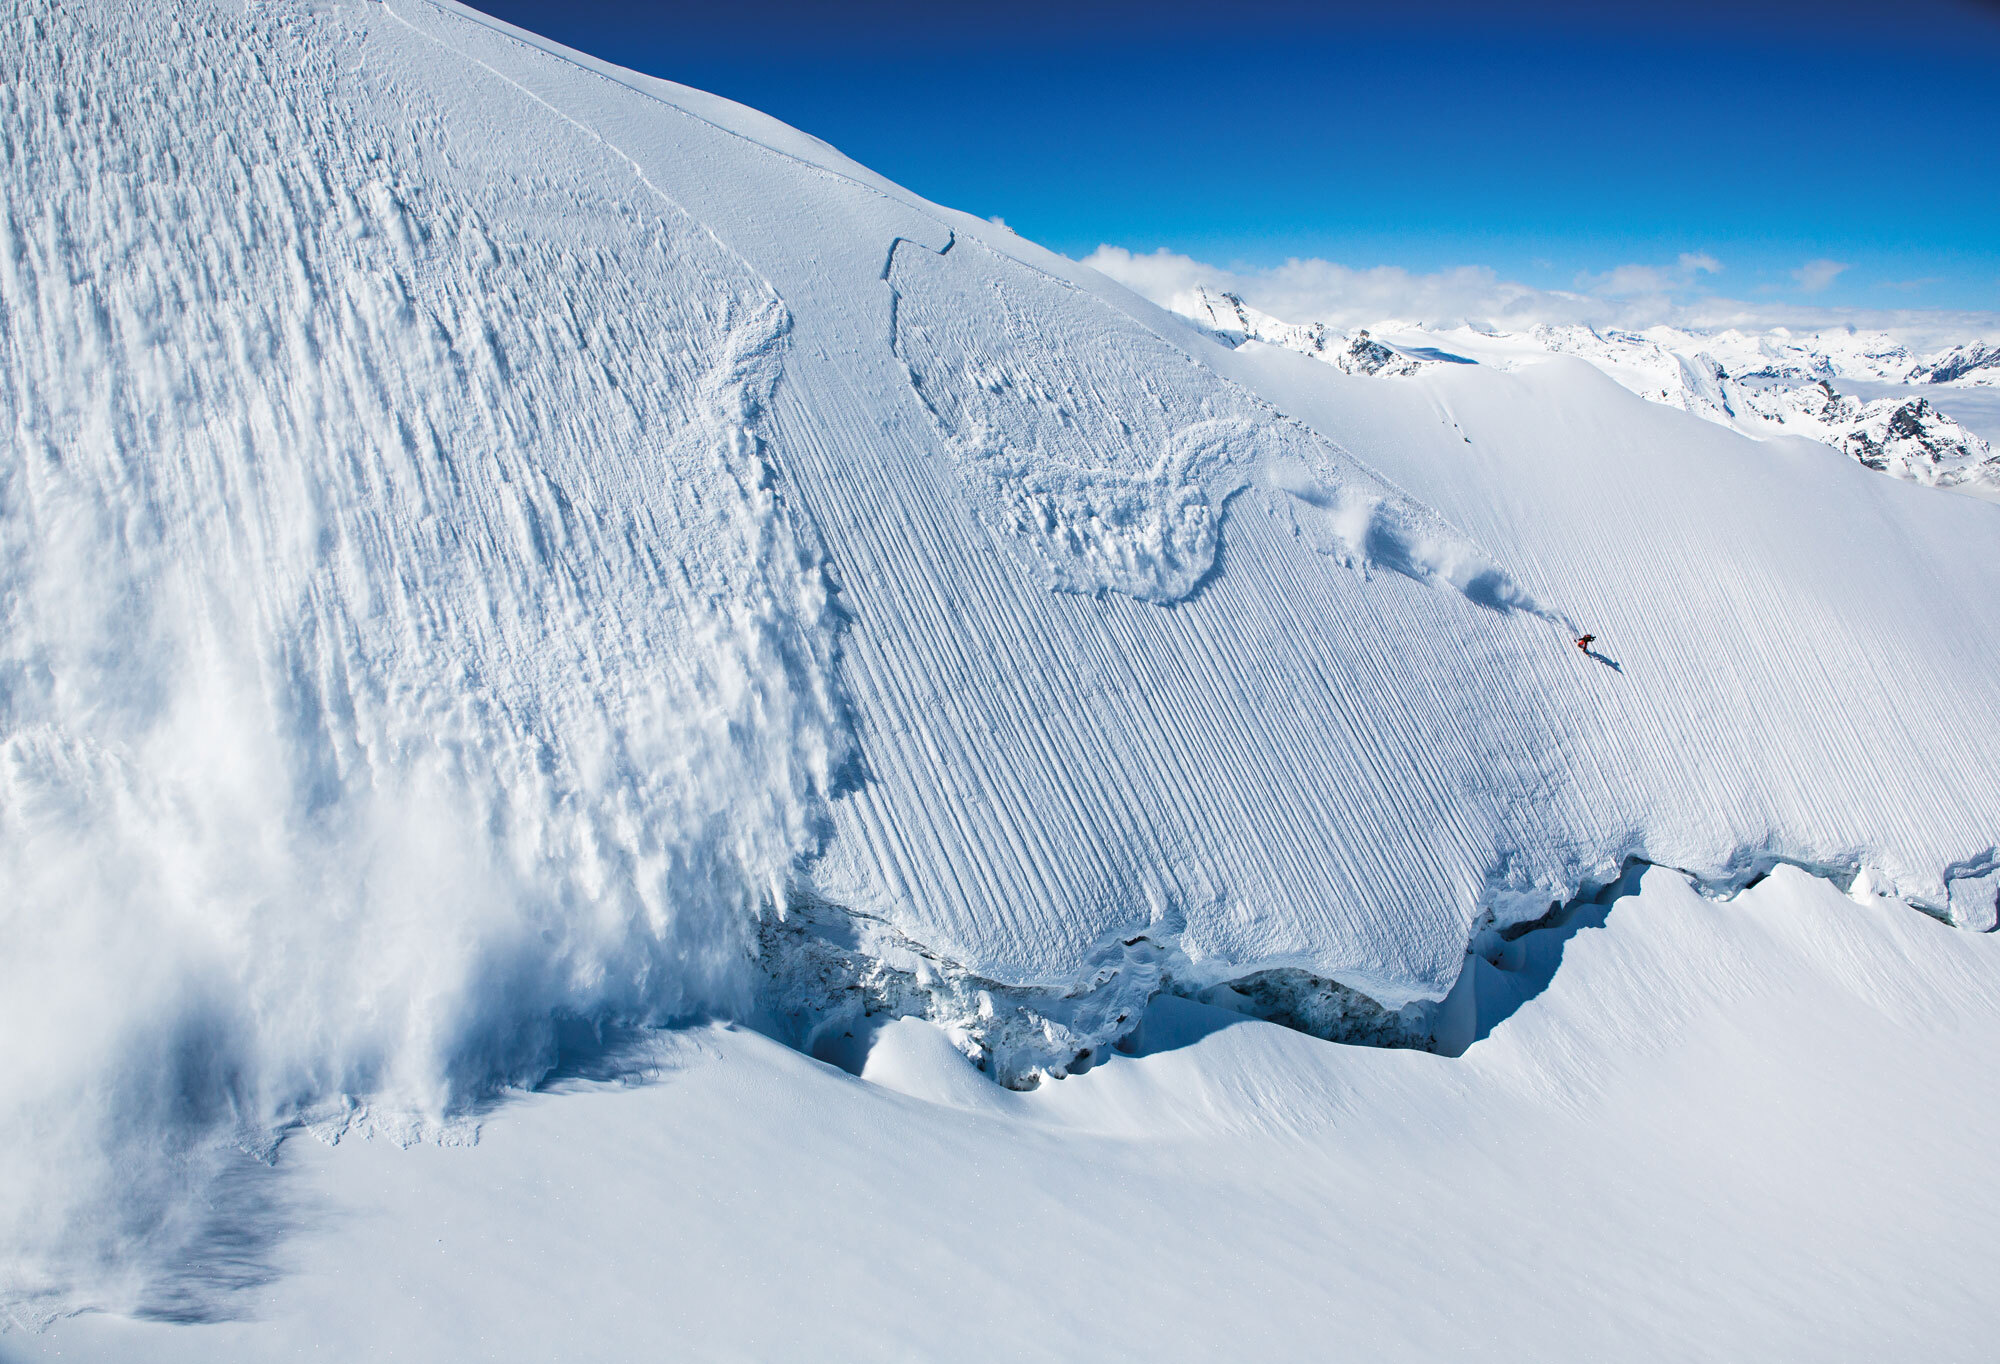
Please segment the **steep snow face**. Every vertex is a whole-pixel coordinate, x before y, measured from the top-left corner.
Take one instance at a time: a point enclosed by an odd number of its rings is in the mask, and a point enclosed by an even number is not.
[[[1724,809],[1761,810],[1777,829],[1819,824],[1833,810],[1808,792],[1850,789],[1878,832],[1894,805],[1960,808],[1977,849],[1945,870],[1945,898],[1925,893],[1932,910],[1951,915],[1949,886],[1990,870],[1983,771],[1990,740],[1970,717],[1983,713],[1988,684],[1961,670],[1959,650],[1990,647],[1960,626],[1963,610],[1983,619],[1998,527],[1992,506],[1878,478],[1808,442],[1772,441],[1760,448],[1719,427],[1655,405],[1638,404],[1595,370],[1572,360],[1501,372],[1487,366],[1442,368],[1404,385],[1349,377],[1274,348],[1245,348],[1224,362],[1275,404],[1350,448],[1370,450],[1399,484],[1438,508],[1509,564],[1534,564],[1522,584],[1589,626],[1620,669],[1589,747],[1609,765],[1600,811],[1634,800],[1628,816],[1661,861],[1697,866],[1662,850],[1676,810],[1713,829]],[[1844,717],[1808,743],[1798,719],[1832,707]],[[1797,859],[1827,868],[1856,865],[1834,849],[1846,834]],[[1902,756],[1919,749],[1937,754],[1951,772],[1904,769]],[[1691,763],[1681,770],[1652,745],[1672,733]],[[1932,684],[1946,674],[1972,685],[1939,704]],[[1991,912],[1982,898],[1959,922],[1981,927]],[[1712,802],[1676,788],[1684,780],[1711,788]],[[1648,655],[1636,668],[1624,645]],[[1866,691],[1879,700],[1848,709]]]
[[[1227,351],[1074,264],[900,191],[810,139],[722,101],[571,58],[446,4],[161,4],[27,4],[0,36],[0,144],[0,416],[11,436],[0,473],[0,866],[4,871],[0,1086],[0,1233],[10,1303],[155,1305],[161,1267],[196,1260],[224,1141],[260,1153],[291,1123],[445,1130],[483,1096],[544,1075],[567,1031],[720,1012],[832,1053],[869,1012],[925,1015],[1001,1079],[1032,1080],[1124,1035],[1153,994],[1231,988],[1277,1012],[1368,1020],[1444,997],[1484,928],[1526,920],[1642,856],[1730,885],[1785,859],[1874,876],[1941,915],[1980,922],[1999,820],[2000,568],[1993,508],[1883,480],[1798,441],[1759,451],[1730,431],[1643,403],[1575,362],[1517,374],[1439,360],[1387,383],[1255,345]]]
[[[1308,558],[1361,593],[1374,563],[1455,619],[1534,608],[1469,542],[1303,431],[1266,460],[1246,438],[1275,415],[1106,305],[971,243],[981,266],[957,282],[887,259],[895,241],[949,243],[940,219],[793,133],[687,92],[622,86],[456,12],[427,5],[232,5],[28,6],[0,38],[6,178],[0,224],[0,413],[10,434],[0,509],[6,612],[0,818],[8,939],[0,1017],[9,1037],[0,1136],[9,1150],[0,1227],[10,1301],[149,1303],[149,1273],[201,1241],[204,1178],[225,1166],[216,1139],[261,1152],[291,1122],[437,1131],[484,1093],[543,1074],[567,1023],[771,1010],[812,1027],[890,947],[876,942],[828,982],[756,956],[808,951],[758,925],[817,892],[799,882],[837,822],[851,845],[851,899],[881,909],[950,978],[1067,989],[1117,931],[1168,920],[1176,949],[1343,965],[1404,993],[1448,986],[1486,855],[1430,863],[1409,894],[1428,908],[1384,939],[1369,930],[1370,888],[1406,863],[1303,864],[1267,824],[1274,781],[1337,792],[1366,762],[1315,772],[1297,737],[1222,769],[1240,808],[1218,820],[1167,782],[1173,749],[1226,718],[1175,693],[1191,635],[1161,632],[1133,650],[1176,734],[1145,715],[1093,733],[1088,677],[1126,664],[1097,600],[1069,609],[1046,589],[1185,598],[1215,561],[1222,499],[1252,478],[1277,479]],[[1023,1074],[1115,1035],[1158,978],[1136,968],[1071,1034],[1033,1017],[1002,1070]],[[842,543],[869,651],[840,696],[835,602],[787,460]],[[917,1011],[964,1007],[969,1049],[1002,1030],[986,996],[915,974],[901,996]],[[1239,669],[1191,688],[1210,698],[1257,675],[1269,613],[1208,637]],[[1043,398],[1094,345],[1130,353],[1098,362],[1079,437]],[[1023,385],[1012,397],[932,373],[927,410],[910,365],[999,359]],[[1340,906],[1347,926],[1274,921],[1247,939],[1230,925],[1298,894]],[[963,290],[983,291],[970,333],[913,340]],[[934,670],[932,649],[958,634],[978,678]],[[1009,804],[968,813],[962,781],[997,783]],[[997,722],[968,741],[947,693]],[[1035,343],[1037,312],[1050,335],[1076,319],[1070,350]],[[795,365],[795,298],[818,364]],[[1368,801],[1340,822],[1367,848]],[[1404,706],[1402,746],[1419,744],[1421,708]],[[1416,805],[1462,787],[1470,760]],[[785,299],[744,250],[785,274]],[[939,518],[912,537],[900,508]],[[923,619],[946,602],[965,630]],[[727,130],[662,98],[733,119]]]
[[[1025,566],[1053,588],[1076,592],[1119,591],[1146,601],[1167,602],[1186,597],[1213,567],[1222,500],[1239,487],[1260,414],[1205,409],[1187,388],[1147,385],[1148,372],[1180,359],[1165,343],[1132,327],[1121,340],[1141,348],[1138,365],[1121,356],[1107,364],[1105,327],[1085,309],[1049,307],[1052,282],[969,242],[937,253],[898,242],[886,279],[894,295],[894,349],[908,368],[911,384],[960,459],[970,494],[994,535],[1017,547]]]
[[[385,13],[30,5],[0,38],[6,181],[0,221],[0,574],[0,874],[9,947],[0,1017],[9,1046],[0,1140],[10,1152],[0,1236],[9,1254],[55,1242],[108,1273],[134,1263],[132,1237],[172,1250],[183,1139],[213,1124],[254,1148],[292,1117],[342,1121],[354,1102],[434,1122],[500,1081],[530,1082],[549,1063],[558,1017],[741,1008],[749,997],[750,913],[817,842],[825,792],[844,751],[831,681],[832,612],[820,570],[775,485],[762,426],[790,324],[784,304],[744,261],[598,140],[501,81],[430,80],[439,50]]]
[[[960,460],[970,498],[995,536],[1018,549],[1023,565],[1052,589],[1081,593],[1117,592],[1164,605],[1189,596],[1213,568],[1222,504],[1259,473],[1293,495],[1316,548],[1348,563],[1374,562],[1461,591],[1495,610],[1538,609],[1473,547],[1344,453],[1313,437],[1250,395],[1191,369],[1186,355],[1121,314],[974,241],[937,251],[898,241],[885,276],[893,294],[892,346],[906,368],[911,386]]]

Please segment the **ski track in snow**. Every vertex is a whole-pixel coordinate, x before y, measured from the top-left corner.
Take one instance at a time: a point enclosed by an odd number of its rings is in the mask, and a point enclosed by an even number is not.
[[[218,1132],[265,1156],[288,1123],[446,1133],[482,1097],[545,1074],[565,1027],[723,1012],[806,1033],[854,1002],[860,970],[1010,1078],[1112,1042],[1169,974],[1185,990],[1283,969],[1359,988],[1390,1008],[1447,992],[1481,923],[1526,920],[1643,857],[1731,886],[1780,861],[1869,877],[1969,926],[1989,926],[2000,760],[1994,510],[1761,447],[1551,366],[1530,376],[1442,375],[1364,390],[1215,348],[1059,257],[876,184],[723,102],[558,57],[449,5],[21,4],[0,38],[6,199],[0,219],[0,610],[1,1026],[16,1040],[0,1075],[0,1234],[7,1299],[28,1316],[80,1302],[174,1310],[159,1275],[205,1236]],[[1621,672],[1568,648],[1571,622],[1597,631]]]
[[[1355,565],[1371,564],[1459,590],[1492,609],[1540,611],[1480,551],[1357,465],[1239,389],[1216,384],[1170,344],[1063,282],[969,241],[953,258],[954,237],[939,251],[891,249],[885,276],[892,290],[891,342],[922,402],[966,465],[973,495],[994,532],[1018,545],[1048,588],[1073,592],[1114,591],[1157,604],[1177,601],[1193,593],[1214,565],[1225,503],[1257,470],[1296,499],[1290,517],[1313,527],[1315,547]]]

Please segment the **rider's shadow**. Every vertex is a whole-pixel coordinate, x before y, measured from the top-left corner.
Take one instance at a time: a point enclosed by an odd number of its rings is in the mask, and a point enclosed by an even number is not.
[[[1622,674],[1622,665],[1607,655],[1594,649],[1584,649],[1586,656]]]

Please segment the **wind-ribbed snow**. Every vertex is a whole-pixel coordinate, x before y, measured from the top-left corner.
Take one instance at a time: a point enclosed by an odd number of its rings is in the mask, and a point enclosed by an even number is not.
[[[2000,509],[1891,482],[1807,443],[1761,443],[1638,400],[1580,364],[1513,374],[1448,367],[1382,385],[1286,355],[1233,353],[1081,268],[890,186],[807,138],[710,97],[582,63],[430,0],[237,6],[186,0],[154,6],[25,4],[0,32],[0,421],[11,435],[0,479],[0,874],[5,880],[0,1082],[0,1234],[11,1298],[124,1302],[191,1237],[216,1134],[260,1152],[293,1121],[436,1127],[497,1086],[535,1081],[570,1024],[831,1009],[774,963],[770,923],[808,910],[914,981],[902,993],[976,1053],[1011,1028],[1007,1068],[1050,1066],[1114,1039],[1169,974],[1185,990],[1285,967],[1358,988],[1389,1007],[1446,993],[1481,920],[1528,918],[1640,856],[1732,883],[1779,859],[1856,872],[1970,924],[1987,922],[2000,808]]]

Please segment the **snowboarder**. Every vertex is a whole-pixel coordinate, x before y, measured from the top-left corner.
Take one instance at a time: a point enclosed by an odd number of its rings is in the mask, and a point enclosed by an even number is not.
[[[1590,653],[1590,646],[1596,636],[1586,633],[1574,641],[1576,647],[1587,655]]]

